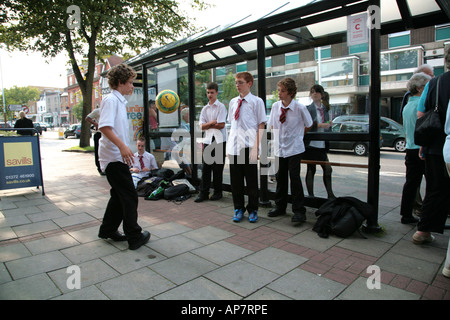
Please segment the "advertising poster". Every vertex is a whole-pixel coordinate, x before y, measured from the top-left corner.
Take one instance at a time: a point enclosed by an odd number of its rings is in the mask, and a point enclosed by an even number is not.
[[[37,137],[26,136],[22,137],[0,137],[0,189],[9,189],[39,186],[43,186],[39,148]]]

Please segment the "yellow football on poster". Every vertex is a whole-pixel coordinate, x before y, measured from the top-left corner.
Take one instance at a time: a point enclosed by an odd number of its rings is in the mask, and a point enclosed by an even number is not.
[[[178,94],[171,90],[163,90],[157,95],[156,100],[156,105],[159,110],[164,113],[172,113],[177,110],[180,105],[180,100]]]

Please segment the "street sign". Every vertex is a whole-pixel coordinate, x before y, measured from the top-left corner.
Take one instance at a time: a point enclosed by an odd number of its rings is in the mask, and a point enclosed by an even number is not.
[[[22,111],[22,105],[8,105],[7,108],[8,106],[8,110],[13,111]]]
[[[363,13],[357,15],[347,16],[347,45],[350,46],[366,43],[368,43],[368,36],[369,34],[367,24],[367,13]]]

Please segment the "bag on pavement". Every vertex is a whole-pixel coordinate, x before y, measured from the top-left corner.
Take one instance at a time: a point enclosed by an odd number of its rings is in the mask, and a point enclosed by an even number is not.
[[[320,237],[327,238],[330,233],[340,237],[347,237],[358,231],[362,237],[366,238],[359,230],[363,222],[376,214],[373,208],[367,203],[353,197],[341,197],[325,202],[314,214],[319,218],[312,229],[317,232]]]

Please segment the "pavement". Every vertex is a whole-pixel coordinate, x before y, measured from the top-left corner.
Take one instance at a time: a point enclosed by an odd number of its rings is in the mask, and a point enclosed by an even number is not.
[[[232,223],[233,209],[231,194],[226,192],[221,200],[195,203],[193,197],[180,204],[164,200],[150,201],[139,198],[139,224],[153,235],[148,243],[135,251],[128,250],[126,242],[115,242],[98,238],[98,230],[109,196],[109,186],[104,176],[97,175],[93,153],[61,152],[68,144],[77,145],[79,140],[71,139],[56,142],[58,136],[45,133],[41,140],[42,165],[45,195],[35,187],[0,191],[0,299],[30,300],[214,300],[218,301],[261,300],[450,300],[450,280],[442,275],[450,233],[436,234],[436,241],[426,245],[414,245],[411,240],[416,226],[400,224],[399,217],[401,190],[396,193],[380,191],[379,224],[385,229],[381,235],[366,234],[366,240],[357,233],[346,239],[331,235],[328,239],[321,238],[311,229],[316,221],[315,208],[307,208],[307,221],[299,226],[291,223],[291,215],[274,218],[267,217],[268,208],[259,208],[259,222],[250,224],[246,218],[240,223]]]

